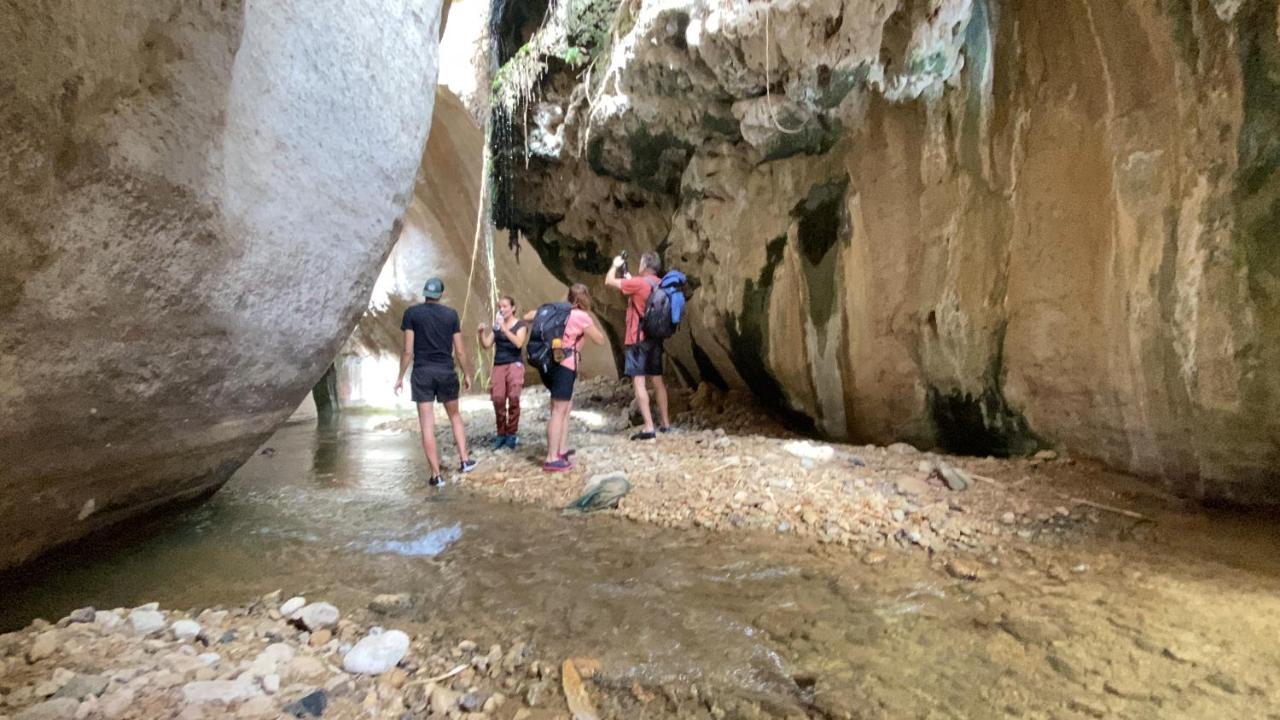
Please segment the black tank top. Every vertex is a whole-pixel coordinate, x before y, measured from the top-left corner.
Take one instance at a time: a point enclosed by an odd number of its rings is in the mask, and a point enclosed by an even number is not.
[[[499,366],[515,363],[521,360],[520,350],[509,340],[500,329],[494,331],[495,352],[494,365]],[[511,334],[516,335],[521,328],[525,326],[524,321],[518,321],[511,327]]]

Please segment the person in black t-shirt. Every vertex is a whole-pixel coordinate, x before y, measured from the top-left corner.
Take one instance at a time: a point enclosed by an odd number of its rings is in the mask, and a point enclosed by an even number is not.
[[[460,473],[466,473],[475,468],[475,462],[469,458],[464,425],[458,407],[459,381],[454,364],[455,355],[463,370],[462,387],[469,392],[472,386],[471,371],[462,340],[459,317],[456,311],[440,303],[444,290],[443,280],[433,276],[424,287],[425,303],[408,308],[404,314],[401,326],[405,339],[398,376],[394,388],[396,395],[402,391],[404,374],[412,361],[411,389],[412,399],[416,403],[422,436],[422,445],[432,473],[429,483],[435,487],[444,483],[435,436],[434,402],[439,401],[445,406],[460,457]]]
[[[492,325],[480,324],[477,331],[480,344],[485,348],[495,348],[493,368],[491,378],[491,397],[495,410],[497,430],[494,449],[508,448],[515,449],[518,444],[518,429],[520,414],[520,398],[524,383],[524,366],[521,360],[521,351],[527,339],[528,330],[524,322],[517,317],[515,301],[508,295],[499,300],[497,318]]]

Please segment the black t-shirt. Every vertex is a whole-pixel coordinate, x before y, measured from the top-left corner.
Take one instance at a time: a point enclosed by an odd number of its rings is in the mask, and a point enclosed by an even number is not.
[[[494,361],[495,366],[510,364],[521,361],[520,350],[506,336],[499,328],[494,331],[495,352]],[[519,330],[526,324],[522,321],[517,321],[512,327],[510,331],[512,335],[517,335]]]
[[[460,323],[458,313],[451,308],[437,303],[424,303],[405,310],[401,326],[401,330],[412,330],[414,334],[414,367],[428,367],[452,371],[454,367],[453,354],[453,334],[460,332]]]

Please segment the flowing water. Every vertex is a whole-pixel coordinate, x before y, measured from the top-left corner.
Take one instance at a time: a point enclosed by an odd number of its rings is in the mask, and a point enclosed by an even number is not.
[[[546,658],[585,654],[599,659],[613,682],[700,690],[728,707],[745,698],[772,714],[835,717],[1278,717],[1280,594],[1271,576],[1204,564],[1188,567],[1127,557],[1125,546],[1094,549],[1088,567],[1069,555],[1044,560],[1011,550],[990,578],[974,583],[952,579],[916,555],[869,567],[846,553],[825,554],[782,539],[666,530],[607,517],[563,517],[554,512],[484,500],[452,488],[429,490],[415,436],[376,430],[379,418],[349,415],[333,426],[287,425],[209,502],[162,519],[137,524],[127,540],[101,541],[33,567],[4,590],[0,627],[20,627],[35,617],[58,618],[77,606],[131,606],[152,600],[178,609],[241,603],[276,588],[360,608],[375,594],[408,592],[420,599],[419,614],[406,623],[484,642],[531,641]]]

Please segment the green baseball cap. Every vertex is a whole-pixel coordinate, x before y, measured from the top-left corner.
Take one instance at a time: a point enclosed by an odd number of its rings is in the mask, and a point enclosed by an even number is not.
[[[434,300],[440,299],[444,291],[444,282],[438,277],[432,277],[425,284],[423,293],[426,298]]]

